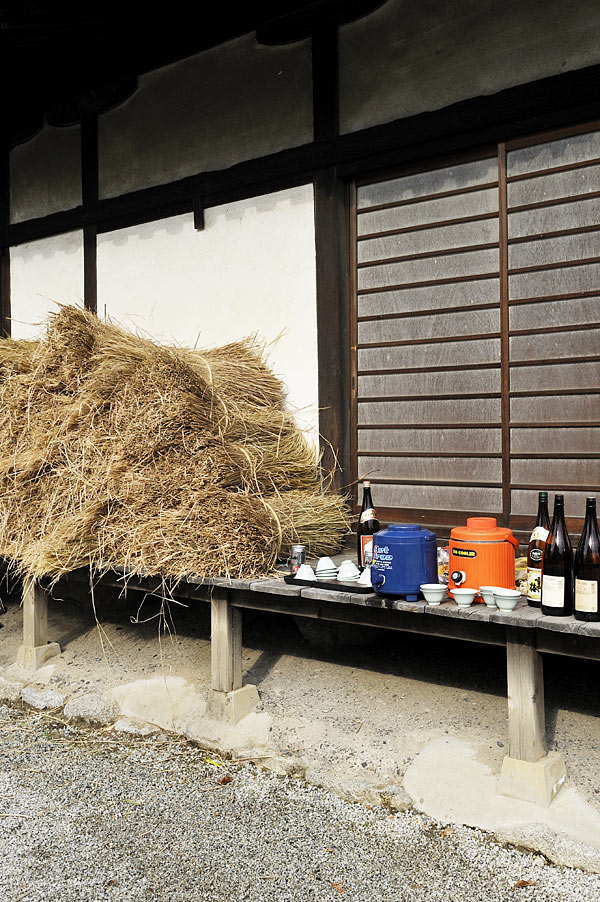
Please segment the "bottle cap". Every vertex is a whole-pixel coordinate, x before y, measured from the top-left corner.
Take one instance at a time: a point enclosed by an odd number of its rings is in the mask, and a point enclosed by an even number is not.
[[[542,502],[547,502],[548,500],[548,492],[546,491],[540,491],[539,494],[539,501]]]
[[[555,504],[565,505],[564,504],[564,495],[562,494],[555,494],[554,499]]]
[[[370,487],[370,481],[368,480],[363,480],[363,487],[367,488]]]

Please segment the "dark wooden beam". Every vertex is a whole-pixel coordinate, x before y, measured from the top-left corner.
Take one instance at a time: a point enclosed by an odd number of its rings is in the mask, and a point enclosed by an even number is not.
[[[10,250],[8,246],[0,246],[0,337],[6,337],[10,335],[10,317],[11,313],[10,298]],[[0,227],[4,230],[9,226],[10,220],[10,166],[9,147],[7,143],[2,145],[0,152]]]
[[[346,279],[346,245],[345,186],[337,177],[335,170],[331,168],[319,172],[314,179],[315,202],[317,324],[319,407],[319,427],[322,438],[323,470],[328,474],[338,465],[342,468],[335,473],[334,485],[338,488],[349,483],[349,423],[345,387],[348,377],[348,332],[349,326],[348,295]]]
[[[99,201],[37,219],[0,228],[0,245],[14,245],[92,225],[102,231],[192,211],[193,197],[202,196],[206,207],[310,181],[317,171],[335,166],[339,176],[349,179],[361,175],[379,173],[386,168],[516,138],[545,130],[600,118],[600,64],[508,89],[493,95],[469,99],[437,111],[428,112],[349,134],[345,134],[240,163],[227,169],[202,173],[166,184]]]
[[[98,120],[96,114],[92,113],[83,118],[81,122],[81,156],[82,194],[83,208],[96,205],[99,199],[98,148]],[[84,242],[84,307],[93,312],[97,312],[97,225],[94,223],[85,225],[83,230]]]

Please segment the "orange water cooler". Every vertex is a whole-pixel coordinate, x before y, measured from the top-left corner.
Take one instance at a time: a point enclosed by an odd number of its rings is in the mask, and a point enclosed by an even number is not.
[[[466,526],[453,528],[450,533],[449,552],[449,591],[457,587],[476,588],[490,585],[515,589],[515,554],[519,544],[511,529],[497,526],[497,520],[492,517],[472,517],[467,519]]]

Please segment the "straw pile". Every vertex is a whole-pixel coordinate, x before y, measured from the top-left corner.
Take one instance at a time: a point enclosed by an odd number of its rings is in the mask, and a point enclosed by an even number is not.
[[[41,342],[0,340],[0,551],[25,577],[60,576],[82,565],[103,569],[119,563],[135,573],[156,574],[179,579],[191,574],[245,578],[268,574],[292,542],[307,544],[310,555],[330,554],[338,549],[349,527],[345,499],[322,488],[318,456],[284,408],[283,386],[265,365],[261,351],[251,339],[202,352],[159,346],[74,307],[64,307],[52,318]]]

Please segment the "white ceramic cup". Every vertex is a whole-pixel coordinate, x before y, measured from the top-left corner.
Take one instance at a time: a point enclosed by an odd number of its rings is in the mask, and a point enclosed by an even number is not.
[[[515,608],[520,598],[520,592],[517,590],[507,589],[500,587],[494,587],[494,597],[497,607],[500,612],[510,612]]]
[[[302,564],[299,568],[295,575],[295,579],[310,580],[316,580],[315,574],[311,566],[307,564]]]
[[[460,607],[470,607],[478,590],[465,587],[452,589],[452,594],[455,600]]]
[[[494,594],[494,586],[479,586],[479,592],[483,599],[487,607],[493,608],[497,607]]]
[[[446,588],[445,584],[420,584],[420,589],[429,605],[440,605],[446,592]]]
[[[346,560],[341,563],[338,572],[337,580],[351,580],[359,577],[359,571],[358,569],[351,560]]]

